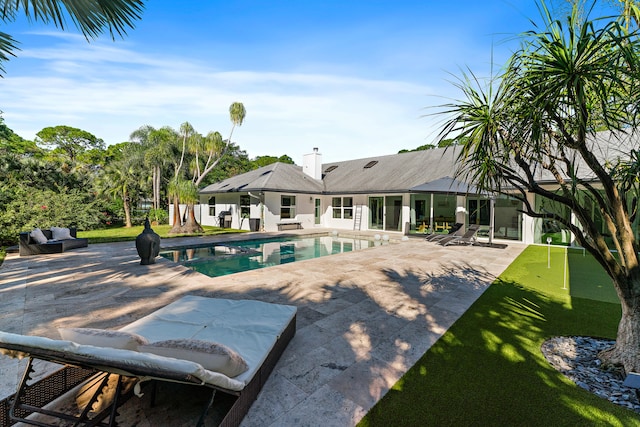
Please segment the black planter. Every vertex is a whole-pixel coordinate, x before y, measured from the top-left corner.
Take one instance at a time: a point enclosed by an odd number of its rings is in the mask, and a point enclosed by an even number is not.
[[[155,263],[155,259],[158,255],[160,250],[160,236],[152,230],[148,218],[145,221],[144,230],[136,239],[136,248],[141,260],[140,265],[147,265]]]

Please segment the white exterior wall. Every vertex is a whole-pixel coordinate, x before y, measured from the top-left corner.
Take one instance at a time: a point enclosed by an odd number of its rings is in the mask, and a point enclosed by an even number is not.
[[[198,223],[202,224],[201,220],[202,216],[205,213],[204,210],[206,208],[201,205],[197,204],[198,205],[194,205],[194,209],[195,217]],[[172,203],[169,207],[169,224],[173,226],[173,217],[174,207]],[[180,214],[181,218],[184,218],[186,211],[186,204],[180,204],[179,206],[180,210]]]
[[[369,230],[369,197],[402,196],[402,204],[401,233],[406,234],[408,230],[407,226],[411,217],[410,194],[400,194],[316,195],[275,192],[266,192],[264,196],[264,209],[262,215],[259,200],[251,196],[250,218],[261,218],[262,229],[269,232],[278,231],[278,225],[280,221],[281,195],[296,196],[296,215],[295,220],[300,221],[302,228],[307,229],[316,227],[340,230],[354,230],[354,225],[357,209],[361,209],[360,230],[364,231]],[[216,216],[210,216],[208,201],[211,195],[201,195],[201,204],[196,206],[196,217],[201,225],[218,226],[218,213],[224,210],[231,211],[232,219],[231,228],[240,228],[241,222],[239,211],[240,196],[248,193],[221,193],[215,195],[216,201]],[[332,197],[353,197],[353,219],[333,218]],[[534,242],[534,219],[523,214],[522,229],[522,242],[529,244]],[[315,199],[321,199],[321,213],[320,224],[315,224]],[[463,196],[457,196],[456,201],[457,206],[465,207],[467,199]],[[250,220],[245,218],[242,222],[242,229],[250,230]],[[456,220],[467,217],[465,213],[456,213]],[[173,218],[173,206],[169,210],[169,219],[171,224]],[[529,202],[534,204],[534,194],[528,194]],[[374,230],[392,233],[396,230]],[[181,213],[184,213],[185,206],[181,204]]]
[[[296,200],[296,213],[295,220],[301,222],[301,226],[306,229],[314,227],[314,201],[316,197],[314,195],[290,193],[269,192],[265,193],[264,226],[264,231],[278,231],[278,223],[282,220],[280,219],[281,203],[281,196],[285,195],[290,196],[295,196]]]
[[[257,198],[250,196],[250,213],[249,218],[242,219],[240,216],[240,196],[248,193],[222,193],[214,195],[216,200],[215,209],[216,216],[209,215],[209,206],[208,202],[212,195],[201,196],[200,204],[201,220],[199,220],[201,225],[215,226],[219,226],[218,214],[222,211],[230,211],[232,218],[231,228],[247,230],[250,230],[250,218],[260,218],[260,204]]]

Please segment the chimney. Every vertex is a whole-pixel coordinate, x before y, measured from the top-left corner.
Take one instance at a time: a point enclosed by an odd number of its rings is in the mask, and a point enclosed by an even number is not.
[[[322,155],[318,151],[318,147],[313,148],[313,152],[309,154],[305,154],[303,157],[303,172],[314,179],[318,180],[322,180]]]

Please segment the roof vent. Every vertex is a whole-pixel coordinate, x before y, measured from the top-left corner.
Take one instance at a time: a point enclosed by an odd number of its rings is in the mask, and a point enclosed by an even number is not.
[[[366,169],[371,168],[377,164],[379,162],[375,160],[373,161],[371,161],[367,163],[364,167]]]
[[[330,172],[334,170],[338,167],[337,165],[334,165],[330,166],[326,169],[324,173],[325,173],[325,174]]]

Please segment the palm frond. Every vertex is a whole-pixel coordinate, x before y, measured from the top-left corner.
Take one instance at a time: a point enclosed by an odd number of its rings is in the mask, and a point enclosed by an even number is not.
[[[19,14],[24,14],[30,22],[42,22],[46,24],[52,24],[63,30],[67,30],[67,20],[70,20],[87,39],[95,39],[107,30],[113,40],[116,36],[125,37],[127,29],[134,28],[134,22],[141,18],[144,7],[144,0],[0,0],[0,17],[3,22],[13,22]],[[0,33],[0,75],[4,73],[3,63],[7,61],[10,56],[15,56],[14,51],[17,50],[16,41],[8,34]]]
[[[6,71],[3,65],[6,61],[8,61],[10,56],[15,56],[14,51],[19,49],[17,46],[17,41],[15,40],[9,35],[3,32],[0,32],[0,74],[2,74]]]

